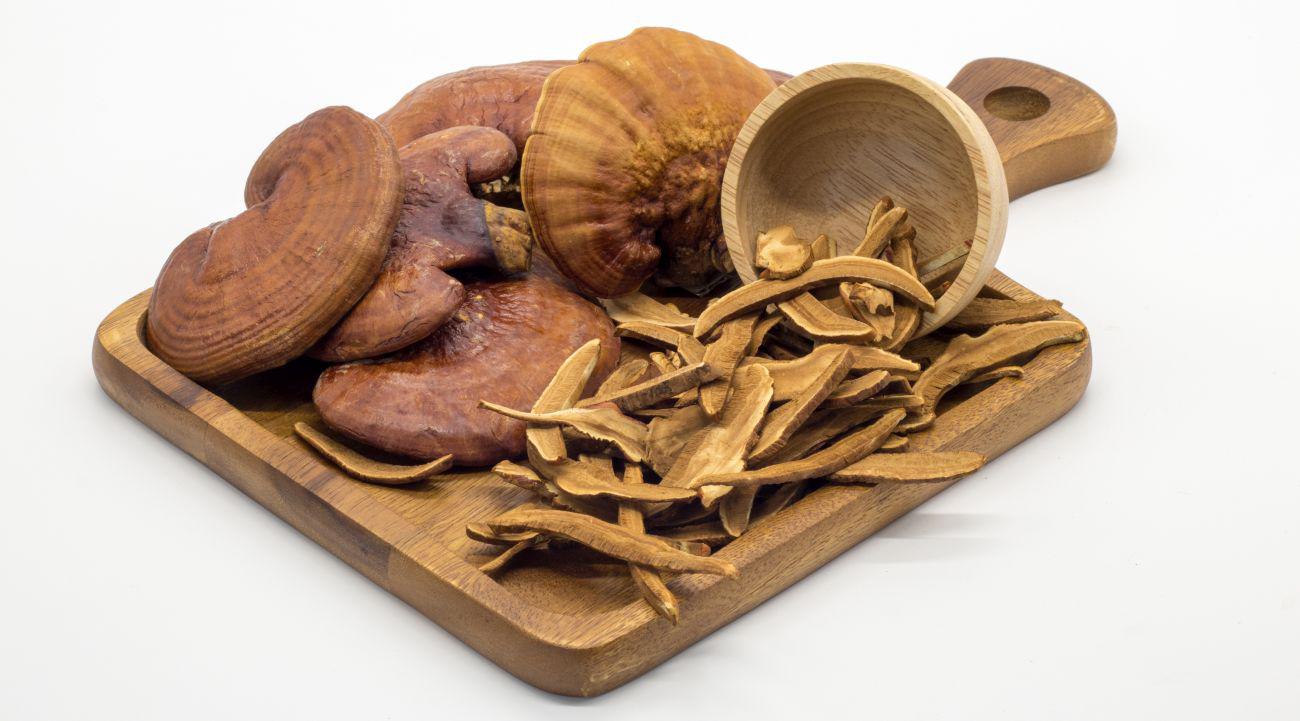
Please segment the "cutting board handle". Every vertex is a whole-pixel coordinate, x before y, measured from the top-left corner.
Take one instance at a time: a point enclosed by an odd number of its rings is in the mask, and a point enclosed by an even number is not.
[[[985,58],[966,64],[948,87],[973,108],[986,125],[1001,155],[1011,199],[1093,172],[1103,166],[1113,154],[1117,131],[1115,114],[1105,99],[1084,84],[1064,74],[1033,63],[1003,58]]]

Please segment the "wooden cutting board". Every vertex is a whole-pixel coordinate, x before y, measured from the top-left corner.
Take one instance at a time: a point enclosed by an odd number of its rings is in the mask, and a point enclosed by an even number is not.
[[[143,325],[149,290],[120,304],[99,326],[93,350],[93,368],[105,392],[129,412],[312,539],[519,678],[547,691],[584,697],[603,693],[641,674],[780,591],[947,487],[939,484],[880,487],[826,486],[761,522],[717,554],[739,567],[738,579],[686,574],[668,581],[681,603],[682,622],[674,627],[640,600],[623,563],[520,563],[493,580],[475,568],[496,550],[465,537],[465,522],[487,518],[527,499],[527,493],[480,471],[455,481],[394,488],[359,483],[341,474],[298,441],[291,430],[297,421],[319,422],[309,396],[321,365],[305,360],[212,392],[188,379],[155,357],[143,343]],[[950,86],[984,117],[1002,153],[1013,197],[1093,170],[1106,162],[1114,142],[1116,124],[1108,106],[1083,85],[1052,71],[1016,61],[986,60],[967,65]],[[1063,415],[1081,397],[1090,376],[1091,350],[1088,342],[1049,348],[1026,365],[1022,379],[1004,379],[950,404],[931,429],[912,437],[913,450],[973,450],[994,458]],[[1038,296],[996,272],[984,294],[1030,301]],[[1046,102],[1052,109],[1030,118]]]

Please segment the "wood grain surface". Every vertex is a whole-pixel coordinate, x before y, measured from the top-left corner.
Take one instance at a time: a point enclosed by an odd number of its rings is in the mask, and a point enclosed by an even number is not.
[[[527,557],[492,579],[475,568],[495,550],[465,537],[465,522],[483,520],[524,500],[527,493],[484,472],[453,474],[408,487],[377,486],[351,480],[304,445],[292,432],[295,422],[321,423],[311,402],[311,389],[323,365],[307,359],[215,390],[203,387],[166,365],[145,346],[143,333],[149,290],[124,302],[101,323],[93,344],[93,366],[102,388],[123,408],[325,548],[519,678],[550,692],[579,696],[599,695],[641,674],[769,598],[944,489],[943,484],[884,487],[825,486],[767,519],[718,553],[740,569],[739,579],[692,575],[669,577],[668,584],[681,603],[681,624],[673,626],[641,601],[624,563],[591,561],[538,564]],[[1086,342],[1049,348],[1025,365],[1022,379],[1002,379],[946,402],[934,427],[912,437],[912,450],[970,450],[996,457],[1065,413],[1083,394],[1091,370],[1091,346]],[[1043,144],[989,121],[1007,167],[1008,183],[1022,192],[1086,172],[1103,162],[1114,139],[1113,115],[1087,139]],[[995,271],[981,293],[1030,301],[1040,297]],[[953,86],[978,109],[991,91],[968,77],[969,65]],[[1008,82],[1037,83],[1020,62],[1008,69],[997,61],[980,61],[1002,69]],[[1050,160],[1063,142],[1085,149],[1067,154],[1080,162],[1054,170]],[[997,112],[1031,114],[1007,108],[1034,98],[1013,94],[992,103]]]

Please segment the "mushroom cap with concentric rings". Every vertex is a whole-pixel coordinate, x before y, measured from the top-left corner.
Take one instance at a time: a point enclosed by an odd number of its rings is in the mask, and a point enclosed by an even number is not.
[[[313,113],[278,136],[255,163],[245,187],[246,211],[193,233],[172,252],[157,279],[148,310],[146,329],[149,346],[161,359],[198,382],[227,383],[281,365],[302,355],[341,319],[374,282],[387,251],[402,199],[402,172],[395,145],[380,125],[348,107],[331,107]]]

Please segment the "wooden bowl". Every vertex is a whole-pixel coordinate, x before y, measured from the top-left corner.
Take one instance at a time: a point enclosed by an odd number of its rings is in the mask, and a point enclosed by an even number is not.
[[[1008,200],[1007,187],[998,150],[981,120],[966,103],[941,85],[907,71],[883,65],[844,63],[814,69],[785,82],[759,104],[740,131],[729,160],[722,187],[722,215],[725,237],[737,272],[745,283],[756,280],[753,259],[757,234],[779,225],[792,225],[799,236],[811,240],[821,233],[829,235],[835,253],[849,253],[862,238],[872,206],[885,194],[909,211],[909,220],[916,228],[917,256],[921,267],[968,252],[964,264],[932,312],[924,314],[918,336],[942,326],[974,298],[992,273],[1005,233]]]

